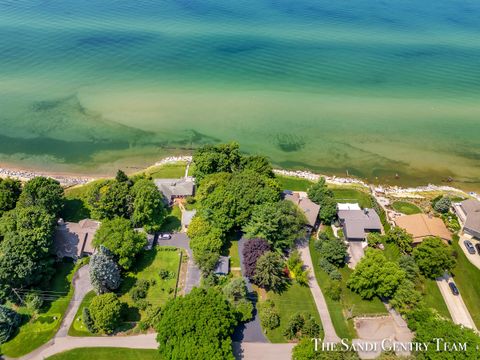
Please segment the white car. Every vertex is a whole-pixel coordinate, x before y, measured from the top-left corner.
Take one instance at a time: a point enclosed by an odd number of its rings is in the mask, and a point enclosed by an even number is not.
[[[171,239],[171,234],[165,233],[164,234],[160,234],[159,237],[159,239],[163,240],[167,240]]]

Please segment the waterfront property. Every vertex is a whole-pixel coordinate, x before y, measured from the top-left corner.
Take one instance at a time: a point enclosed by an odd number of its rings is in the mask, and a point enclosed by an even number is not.
[[[459,203],[455,203],[453,206],[456,213],[459,219],[463,226],[463,231],[468,234],[472,236],[480,239],[480,201],[473,199],[469,199]]]
[[[344,233],[345,239],[349,241],[362,241],[366,240],[367,234],[371,232],[382,232],[382,224],[378,215],[374,209],[369,208],[361,209],[358,204],[338,204],[338,209],[337,214]]]
[[[404,229],[413,236],[413,244],[415,245],[421,243],[424,238],[432,236],[441,238],[449,244],[452,240],[452,235],[445,225],[442,219],[430,215],[420,214],[416,214],[412,215],[408,215],[399,217],[395,219],[396,225]]]
[[[287,190],[283,192],[284,199],[291,201],[297,205],[301,209],[305,216],[307,220],[307,225],[313,229],[317,225],[318,215],[321,207],[310,200],[305,192],[294,192]]]
[[[89,219],[84,219],[77,223],[75,222],[65,222],[61,219],[59,219],[54,241],[54,247],[56,255],[60,258],[67,257],[74,259],[93,254],[94,250],[93,241],[94,236],[100,225],[100,222]]]
[[[164,196],[165,200],[170,204],[172,204],[176,198],[184,198],[188,196],[193,196],[195,187],[193,180],[186,178],[182,178],[180,179],[155,179],[155,184],[159,190]]]

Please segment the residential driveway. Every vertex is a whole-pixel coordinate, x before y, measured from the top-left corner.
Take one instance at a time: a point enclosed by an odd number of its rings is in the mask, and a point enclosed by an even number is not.
[[[436,281],[442,295],[444,299],[451,316],[454,323],[464,325],[464,326],[472,329],[477,330],[472,318],[462,298],[461,293],[457,296],[453,295],[448,285],[448,282],[453,280],[447,273],[444,277],[438,278]]]
[[[268,343],[268,340],[265,336],[261,327],[259,315],[256,306],[257,299],[256,298],[251,284],[248,278],[244,275],[243,262],[243,249],[246,241],[249,241],[242,237],[238,242],[238,248],[241,267],[241,271],[246,283],[249,294],[249,299],[253,302],[254,306],[254,315],[253,319],[249,322],[241,325],[237,327],[232,337],[234,341],[241,342]]]
[[[290,360],[292,355],[292,349],[296,345],[292,343],[280,344],[263,343],[233,342],[233,349],[234,355],[237,360],[245,359],[250,360]]]
[[[309,286],[311,290],[318,312],[320,316],[325,335],[324,342],[339,343],[340,339],[336,333],[335,329],[332,322],[324,296],[320,288],[316,279],[314,271],[309,248],[308,244],[308,240],[304,240],[298,244],[298,249],[300,252],[305,268],[309,270]]]
[[[364,251],[362,242],[358,241],[349,241],[348,244],[348,248],[347,250],[349,258],[348,265],[350,268],[354,269],[357,264],[361,259],[364,255]]]
[[[193,253],[189,245],[189,239],[186,233],[181,232],[177,233],[173,233],[172,238],[168,240],[157,239],[157,246],[172,246],[182,248],[186,250],[189,257],[187,265],[187,273],[186,278],[185,293],[189,293],[193,288],[199,286],[201,278],[201,271],[195,263],[193,259]]]
[[[480,256],[476,250],[475,254],[470,254],[466,248],[463,241],[467,240],[471,241],[474,246],[476,245],[474,244],[480,243],[479,241],[466,234],[462,234],[460,237],[459,244],[465,255],[470,262],[479,269],[480,269]]]

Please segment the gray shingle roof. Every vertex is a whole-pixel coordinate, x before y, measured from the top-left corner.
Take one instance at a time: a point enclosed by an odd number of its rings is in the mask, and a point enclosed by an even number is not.
[[[347,239],[366,239],[366,232],[371,231],[382,231],[382,225],[379,217],[375,210],[366,208],[362,210],[338,210],[338,216],[343,224],[344,234]]]
[[[227,256],[220,256],[216,267],[214,271],[215,274],[226,275],[228,274],[230,269],[229,262],[229,257]]]
[[[480,201],[473,199],[469,199],[459,203],[466,216],[464,227],[469,230],[480,234]]]
[[[299,193],[295,192],[288,191],[284,191],[284,199],[291,201],[297,205],[304,213],[306,218],[309,225],[313,227],[316,223],[320,208],[320,206],[313,202],[307,197],[300,197]]]
[[[175,197],[179,197],[192,196],[194,193],[194,182],[191,180],[181,178],[183,179],[155,179],[155,184],[159,190],[163,194],[166,199],[170,201]]]

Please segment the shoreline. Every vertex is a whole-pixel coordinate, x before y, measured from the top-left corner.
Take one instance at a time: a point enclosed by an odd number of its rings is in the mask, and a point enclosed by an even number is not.
[[[397,197],[415,197],[415,193],[438,191],[443,191],[456,192],[466,196],[474,197],[480,201],[480,195],[474,192],[469,192],[450,186],[430,184],[416,187],[405,187],[386,185],[374,185],[353,177],[348,178],[318,174],[305,170],[296,170],[274,169],[274,173],[279,175],[298,178],[308,180],[313,182],[318,181],[319,177],[324,177],[327,183],[334,185],[356,185],[389,195]],[[5,178],[9,177],[23,181],[27,181],[37,176],[42,176],[52,178],[58,181],[63,186],[68,186],[83,185],[89,182],[108,177],[102,176],[91,177],[83,175],[56,172],[40,171],[35,171],[26,169],[10,167],[0,167],[0,178]],[[192,156],[184,155],[186,156],[168,156],[143,169],[142,171],[152,167],[181,162],[186,162],[188,163],[192,161]]]

